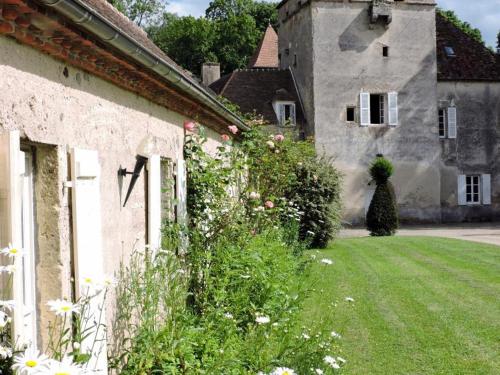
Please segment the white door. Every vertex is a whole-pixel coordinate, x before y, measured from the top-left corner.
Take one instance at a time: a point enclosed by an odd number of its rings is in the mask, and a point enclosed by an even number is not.
[[[25,343],[33,347],[37,347],[37,327],[36,304],[36,284],[35,253],[35,237],[34,202],[33,157],[32,152],[21,152],[20,172],[21,188],[22,235],[23,258],[22,259],[22,276],[23,284],[22,288],[23,302],[24,325],[23,330],[25,337]]]

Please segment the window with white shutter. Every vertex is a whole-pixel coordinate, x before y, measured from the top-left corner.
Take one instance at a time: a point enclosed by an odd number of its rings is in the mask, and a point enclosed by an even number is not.
[[[457,188],[458,204],[461,205],[465,205],[467,204],[466,197],[466,176],[464,175],[459,175],[458,178],[458,190]]]
[[[370,124],[370,94],[368,93],[364,92],[360,93],[360,125],[363,126],[369,126]]]
[[[448,125],[448,138],[449,138],[453,139],[457,137],[457,114],[456,107],[449,107],[447,111],[447,115],[448,119],[447,123]]]
[[[388,92],[388,97],[389,119],[389,125],[392,126],[397,126],[399,122],[398,113],[398,93],[396,92],[391,92],[389,94]]]
[[[96,281],[104,276],[104,265],[102,241],[100,179],[100,167],[97,151],[74,148],[71,153],[72,204],[73,232],[75,279],[77,295],[78,299],[86,289],[81,283],[85,277]],[[92,372],[100,375],[108,374],[107,366],[106,336],[102,326],[98,331],[91,331],[89,336],[82,342],[81,352],[92,354],[88,368],[96,371]],[[100,312],[102,308],[100,298],[94,298],[87,311],[85,318],[97,321],[101,316],[101,323],[106,323],[105,311]],[[98,341],[92,346],[96,335]]]
[[[482,203],[485,205],[490,205],[491,203],[491,175],[489,174],[484,174],[481,176],[482,194]]]
[[[278,120],[278,124],[282,126],[288,125],[292,126],[296,125],[296,106],[294,102],[287,102],[279,101],[274,104],[275,109]]]

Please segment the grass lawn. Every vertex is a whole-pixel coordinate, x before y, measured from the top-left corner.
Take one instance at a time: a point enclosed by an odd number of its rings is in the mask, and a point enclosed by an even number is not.
[[[395,237],[391,238],[363,238],[338,240],[326,250],[318,254],[318,259],[325,257],[333,260],[333,265],[317,264],[308,279],[310,294],[303,317],[305,324],[340,333],[342,352],[337,353],[348,360],[342,374],[384,375],[403,374],[500,374],[500,247],[456,240],[420,237]],[[344,300],[347,296],[355,298],[354,304]]]

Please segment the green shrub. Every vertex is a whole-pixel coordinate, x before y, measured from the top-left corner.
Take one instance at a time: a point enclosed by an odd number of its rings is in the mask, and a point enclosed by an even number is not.
[[[377,186],[367,214],[366,220],[367,228],[372,236],[389,236],[394,235],[399,225],[397,206],[394,190],[389,180],[393,172],[393,167],[390,161],[382,157],[377,157],[370,167],[370,173]]]
[[[295,203],[302,215],[300,217],[299,239],[308,243],[310,247],[317,248],[325,248],[340,228],[341,200],[340,193],[341,178],[339,173],[332,165],[331,161],[325,158],[313,158],[300,163],[296,166],[296,172],[297,178],[291,186],[287,195],[290,200]]]

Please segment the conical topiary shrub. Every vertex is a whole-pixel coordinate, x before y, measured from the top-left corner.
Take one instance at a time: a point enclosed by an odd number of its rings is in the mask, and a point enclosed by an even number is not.
[[[394,235],[399,225],[399,221],[395,195],[393,187],[389,180],[394,170],[392,163],[388,160],[381,156],[377,156],[370,167],[370,175],[377,186],[367,214],[366,221],[367,228],[372,236],[389,236]]]

